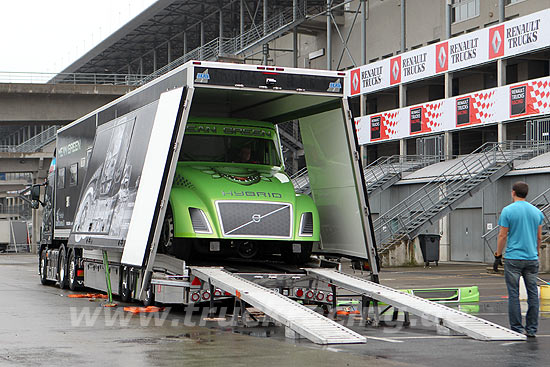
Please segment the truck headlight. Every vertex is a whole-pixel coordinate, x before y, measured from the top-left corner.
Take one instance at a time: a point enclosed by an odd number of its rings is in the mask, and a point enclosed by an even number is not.
[[[312,212],[306,212],[301,215],[300,226],[299,236],[304,237],[312,237],[313,235],[313,217]]]
[[[193,229],[195,233],[209,234],[213,233],[211,228],[204,212],[200,209],[196,208],[189,208],[189,212]]]

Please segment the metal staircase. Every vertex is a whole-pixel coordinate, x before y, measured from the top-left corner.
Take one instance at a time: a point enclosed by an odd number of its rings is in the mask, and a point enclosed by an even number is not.
[[[368,195],[371,196],[378,194],[400,180],[404,173],[411,172],[435,163],[440,161],[440,156],[431,156],[413,155],[407,156],[394,155],[387,157],[381,157],[365,167],[363,171]],[[308,177],[307,168],[302,168],[290,177],[297,193],[310,194],[311,190]]]
[[[542,211],[545,217],[543,224],[543,242],[549,240],[550,238],[550,187],[530,201],[530,203],[538,208]],[[497,242],[496,242],[499,231],[500,226],[497,225],[492,229],[486,232],[482,237],[483,240],[493,253],[496,249]]]
[[[13,152],[35,152],[37,151],[46,145],[52,142],[56,139],[56,135],[58,126],[51,126],[42,132],[34,136],[29,139],[18,145],[13,147]]]
[[[400,180],[405,173],[417,170],[440,161],[440,156],[409,155],[411,156],[392,155],[388,157],[382,157],[369,164],[364,170],[365,181],[367,186],[367,192],[369,196],[378,194]]]
[[[513,162],[517,160],[526,160],[549,151],[550,145],[546,142],[511,141],[502,143],[487,143],[468,155],[457,159],[456,163],[382,215],[373,224],[380,254],[387,251],[393,246],[405,239],[413,239],[421,230],[423,226],[434,223],[447,214],[471,196],[510,171],[513,167]]]

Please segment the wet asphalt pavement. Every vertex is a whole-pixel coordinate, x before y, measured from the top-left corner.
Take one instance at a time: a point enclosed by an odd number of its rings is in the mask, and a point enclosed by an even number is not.
[[[122,311],[122,305],[115,309],[103,308],[102,301],[67,297],[74,292],[51,286],[42,286],[37,275],[37,260],[35,255],[0,254],[0,365],[28,366],[41,365],[72,366],[77,365],[172,366],[176,365],[203,366],[314,366],[320,365],[343,366],[369,365],[376,366],[550,366],[550,304],[542,306],[538,338],[524,342],[481,342],[466,337],[438,335],[434,326],[411,315],[411,327],[405,328],[399,323],[388,322],[389,326],[377,328],[361,326],[354,318],[340,320],[351,328],[368,337],[367,344],[319,346],[303,339],[298,341],[286,339],[281,327],[233,327],[224,319],[210,319],[200,312],[191,313],[182,308],[172,308],[160,313],[136,315]],[[479,303],[467,308],[476,315],[507,327],[506,292],[503,277],[487,273],[483,264],[443,264],[438,267],[382,269],[381,282],[397,289],[478,285],[482,296]],[[542,275],[547,281],[550,276]]]

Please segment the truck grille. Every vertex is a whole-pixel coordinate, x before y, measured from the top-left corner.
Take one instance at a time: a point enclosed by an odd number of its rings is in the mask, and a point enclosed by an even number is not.
[[[218,214],[224,237],[250,237],[273,238],[290,238],[292,231],[292,205],[287,203],[263,202],[239,201],[218,201],[216,203]]]

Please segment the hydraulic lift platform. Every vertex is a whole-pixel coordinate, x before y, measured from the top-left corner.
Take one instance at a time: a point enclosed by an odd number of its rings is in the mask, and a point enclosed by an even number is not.
[[[494,323],[419,297],[409,294],[351,275],[346,274],[332,269],[308,268],[306,271],[309,275],[318,279],[365,296],[375,300],[383,302],[401,311],[408,312],[433,322],[437,325],[445,327],[478,340],[489,341],[504,341],[525,340],[526,336]]]

